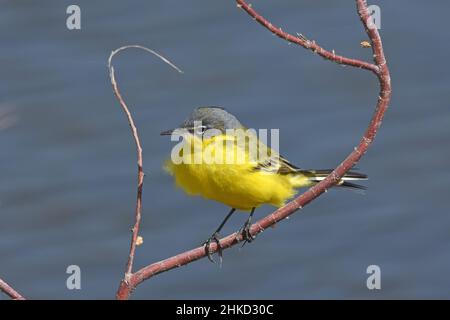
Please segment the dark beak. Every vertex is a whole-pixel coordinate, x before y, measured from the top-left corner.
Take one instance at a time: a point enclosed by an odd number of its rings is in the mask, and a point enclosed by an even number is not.
[[[175,129],[172,129],[170,130],[163,131],[159,134],[162,136],[167,135],[171,136],[174,130]]]

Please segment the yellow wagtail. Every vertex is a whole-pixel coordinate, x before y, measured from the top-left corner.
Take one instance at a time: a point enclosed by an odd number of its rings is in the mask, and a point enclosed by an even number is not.
[[[222,256],[218,237],[221,230],[227,221],[236,210],[250,211],[249,217],[239,232],[245,240],[244,244],[253,240],[249,232],[252,217],[256,208],[264,204],[280,207],[289,199],[295,195],[297,188],[308,187],[324,179],[333,170],[307,170],[298,168],[258,139],[254,132],[245,128],[236,117],[220,107],[201,107],[195,109],[192,113],[177,129],[161,132],[161,135],[172,135],[178,138],[183,137],[183,144],[173,149],[171,159],[166,162],[165,168],[175,178],[176,184],[190,195],[199,195],[226,204],[231,210],[210,238],[203,243],[209,259],[213,261],[209,252],[209,248],[212,241],[217,243],[219,256]],[[365,180],[368,176],[355,172],[348,172],[337,185],[343,187],[363,189],[365,187],[349,182],[356,180]]]

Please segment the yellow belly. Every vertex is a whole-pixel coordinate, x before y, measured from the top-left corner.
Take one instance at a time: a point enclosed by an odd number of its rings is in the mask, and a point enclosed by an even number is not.
[[[186,191],[189,195],[199,195],[209,199],[215,200],[237,209],[244,210],[250,210],[263,204],[269,204],[278,207],[282,206],[285,202],[295,194],[295,188],[309,185],[310,183],[305,177],[289,175],[280,175],[272,172],[256,171],[251,164],[174,164],[169,160],[166,164],[166,168],[174,177],[177,185]]]
[[[177,185],[191,195],[202,196],[208,199],[215,200],[237,209],[248,210],[267,204],[280,207],[297,192],[295,188],[304,187],[311,184],[307,177],[300,174],[283,174],[255,169],[257,163],[248,155],[248,150],[233,144],[231,148],[236,158],[239,152],[244,152],[244,161],[231,164],[216,162],[187,163],[186,161],[176,164],[169,159],[166,163],[165,167],[168,172],[174,176]],[[209,152],[221,159],[225,159],[225,154],[229,154],[230,148],[226,152],[222,147],[222,142],[235,139],[235,137],[221,136],[199,142],[200,147],[191,149],[193,160],[196,155],[203,156]],[[196,139],[192,135],[185,138],[191,143]],[[182,155],[182,150],[177,154]],[[260,149],[264,145],[260,144]]]

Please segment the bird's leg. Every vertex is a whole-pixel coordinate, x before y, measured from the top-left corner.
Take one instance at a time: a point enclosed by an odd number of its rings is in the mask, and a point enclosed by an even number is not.
[[[239,230],[239,234],[242,234],[242,236],[244,240],[242,247],[248,242],[252,242],[256,237],[252,236],[250,233],[250,229],[252,217],[254,213],[255,209],[256,208],[252,208],[251,213],[250,213],[248,218],[241,229]]]
[[[219,233],[224,226],[228,220],[236,210],[237,209],[233,208],[230,211],[216,230],[203,244],[205,247],[205,251],[209,260],[214,263],[215,262],[212,257],[210,251],[210,245],[213,240],[217,245],[217,251],[221,262],[222,260],[222,249],[220,245],[219,238]]]

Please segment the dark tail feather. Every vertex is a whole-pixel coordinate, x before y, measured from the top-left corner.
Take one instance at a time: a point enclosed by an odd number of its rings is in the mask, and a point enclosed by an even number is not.
[[[362,185],[357,184],[346,181],[345,181],[341,184],[337,186],[342,187],[353,189],[367,190],[367,187]]]
[[[348,171],[341,180],[336,186],[349,188],[354,189],[359,189],[366,190],[367,187],[351,182],[352,181],[368,180],[368,176],[364,174],[353,171]],[[316,182],[320,182],[334,170],[331,169],[324,169],[320,170],[300,170],[298,171],[308,177],[311,181]]]

